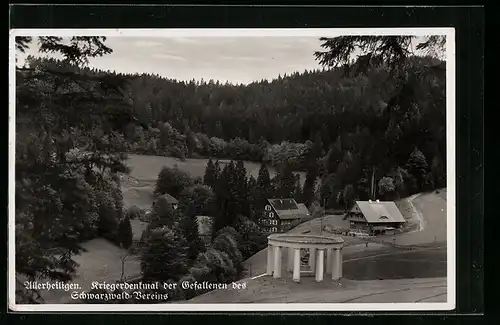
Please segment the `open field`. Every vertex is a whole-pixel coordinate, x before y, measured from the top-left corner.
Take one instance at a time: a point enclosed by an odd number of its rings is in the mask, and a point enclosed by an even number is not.
[[[160,156],[153,156],[129,154],[128,157],[127,164],[131,169],[130,176],[140,181],[156,181],[158,174],[164,166],[172,167],[177,165],[179,169],[184,171],[190,174],[194,177],[203,177],[208,160],[209,159],[186,159],[184,162],[177,158]],[[257,178],[261,163],[244,161],[244,165],[247,170],[248,176],[252,175]],[[274,168],[268,166],[271,177],[276,173]],[[305,181],[305,172],[297,172],[296,174],[301,175],[301,180]],[[228,160],[222,160],[221,158],[220,163],[222,169],[224,166],[224,162],[228,162]]]
[[[92,282],[95,281],[113,283],[121,278],[121,257],[125,251],[105,239],[98,238],[80,244],[86,251],[79,255],[74,256],[74,260],[79,264],[76,275],[71,283],[79,284],[83,291],[89,291]],[[70,295],[71,291],[67,292],[54,290],[52,291],[44,291],[42,295],[46,303],[75,303],[71,299]],[[125,261],[124,278],[132,278],[140,275],[140,260],[135,256],[128,256]]]
[[[141,186],[122,186],[122,191],[124,206],[128,208],[135,205],[141,209],[147,209],[151,208],[152,203],[154,199],[154,189],[155,183],[153,182],[149,182],[151,183],[141,184]]]
[[[193,177],[203,177],[209,159],[186,159],[184,162],[177,158],[160,156],[151,156],[130,154],[126,164],[131,168],[130,177],[132,182],[123,181],[122,186],[124,205],[128,207],[135,205],[142,209],[146,209],[150,207],[153,201],[153,192],[158,175],[164,166],[173,167],[177,165],[179,169],[188,173]],[[261,164],[259,163],[245,161],[244,164],[248,175],[257,178]],[[305,181],[305,172],[296,172],[300,175],[302,183]],[[270,176],[273,176],[276,172],[274,168],[269,167]],[[228,160],[220,160],[221,169]]]

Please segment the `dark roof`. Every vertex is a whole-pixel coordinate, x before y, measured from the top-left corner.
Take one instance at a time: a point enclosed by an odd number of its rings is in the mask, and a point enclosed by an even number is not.
[[[299,209],[302,213],[306,215],[310,215],[310,213],[308,209],[305,204],[301,203],[298,203],[297,205]]]
[[[276,209],[274,210],[291,210],[298,209],[298,208],[297,204],[294,199],[268,199],[269,203]]]
[[[384,201],[386,202],[378,201],[356,201],[357,206],[358,206],[368,223],[383,223],[406,222],[400,211],[394,202],[390,201]]]
[[[275,210],[277,214],[280,219],[299,219],[308,215],[301,209],[299,207],[295,200],[290,198],[286,199],[268,199],[268,201]]]
[[[178,202],[178,200],[174,197],[167,193],[165,193],[165,194],[161,196],[166,199],[169,204],[177,204]]]

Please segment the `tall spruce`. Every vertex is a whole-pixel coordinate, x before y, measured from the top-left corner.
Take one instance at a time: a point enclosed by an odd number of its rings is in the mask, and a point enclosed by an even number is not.
[[[174,229],[166,227],[159,227],[151,230],[145,239],[145,245],[141,257],[141,269],[144,281],[159,281],[178,280],[187,272],[188,260],[188,255],[186,241],[180,233]]]
[[[247,173],[246,169],[242,160],[238,160],[235,165],[235,184],[236,190],[234,199],[237,205],[236,214],[239,215],[244,215],[248,217],[249,204],[248,199],[247,177]]]
[[[276,191],[277,196],[281,198],[293,198],[294,196],[296,181],[291,164],[285,163],[278,171],[275,177]]]
[[[255,209],[259,210],[263,209],[266,204],[267,200],[272,197],[273,193],[273,189],[268,167],[265,163],[262,163],[259,170],[258,175],[256,187],[255,200]]]
[[[295,202],[300,202],[302,198],[302,187],[301,183],[300,176],[298,173],[295,178],[296,178],[295,183],[294,195],[293,198],[297,201]]]
[[[251,174],[248,178],[247,185],[247,191],[248,211],[248,218],[251,220],[255,220],[256,215],[258,208],[258,204],[256,200],[257,188],[257,181]]]
[[[314,199],[314,194],[316,190],[318,174],[318,166],[316,165],[311,164],[308,168],[304,184],[301,201],[309,208],[311,204]]]
[[[193,199],[184,204],[186,207],[181,218],[179,222],[179,227],[186,241],[187,245],[187,257],[191,262],[195,261],[199,253],[203,251],[203,247],[204,247],[199,234],[199,229],[197,219],[196,203]]]
[[[408,160],[406,167],[409,173],[415,177],[417,185],[419,190],[423,189],[427,176],[429,172],[429,168],[425,157],[421,151],[416,147],[411,154]]]
[[[128,249],[130,248],[133,242],[133,235],[132,228],[129,217],[127,214],[120,222],[118,229],[118,239],[120,244],[123,248]]]
[[[203,180],[204,184],[214,188],[217,180],[217,172],[214,164],[211,158],[208,160]]]

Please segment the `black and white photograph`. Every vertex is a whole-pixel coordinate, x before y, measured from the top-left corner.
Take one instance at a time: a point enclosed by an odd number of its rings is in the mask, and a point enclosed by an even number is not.
[[[15,29],[10,31],[9,94],[9,185],[8,273],[9,307],[15,311],[275,311],[451,310],[455,308],[455,45],[454,28],[337,28],[333,29],[67,29],[63,30]]]

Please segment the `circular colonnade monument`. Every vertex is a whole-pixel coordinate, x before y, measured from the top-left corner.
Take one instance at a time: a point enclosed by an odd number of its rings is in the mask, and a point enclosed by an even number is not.
[[[271,275],[275,278],[281,278],[282,274],[282,270],[283,248],[287,249],[286,253],[287,257],[286,271],[293,273],[293,281],[300,282],[301,275],[308,276],[315,275],[316,281],[319,282],[323,281],[324,273],[331,274],[333,280],[339,280],[342,276],[342,249],[344,241],[343,239],[336,237],[307,234],[273,234],[268,237],[267,266],[266,274]],[[301,252],[309,253],[309,256],[307,265],[302,265]]]

